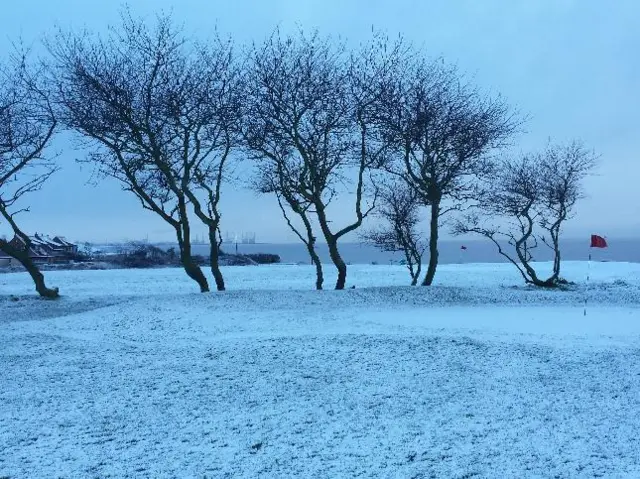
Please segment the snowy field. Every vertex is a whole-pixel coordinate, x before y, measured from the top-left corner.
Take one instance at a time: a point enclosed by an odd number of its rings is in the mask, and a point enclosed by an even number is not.
[[[47,272],[47,284],[59,287],[64,297],[54,303],[36,299],[26,274],[0,274],[0,478],[194,477],[458,477],[640,477],[640,264],[592,263],[590,284],[585,284],[587,263],[566,263],[563,275],[576,284],[567,291],[540,291],[525,287],[514,268],[507,265],[445,265],[438,269],[437,286],[428,289],[406,287],[408,275],[401,266],[350,266],[348,283],[356,290],[313,292],[313,268],[305,266],[236,267],[224,269],[229,292],[200,294],[180,269]],[[335,280],[327,266],[327,287]],[[583,315],[585,295],[588,299],[587,317]]]

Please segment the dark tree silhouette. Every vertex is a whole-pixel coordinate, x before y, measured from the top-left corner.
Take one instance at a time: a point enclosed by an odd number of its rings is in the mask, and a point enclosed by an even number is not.
[[[422,205],[417,194],[403,182],[397,181],[381,189],[379,197],[379,205],[375,214],[383,221],[382,225],[365,233],[362,238],[367,242],[374,245],[384,251],[403,253],[411,278],[411,284],[416,285],[421,273],[422,256],[426,248],[420,238],[421,233],[418,229],[419,219],[419,209]]]
[[[575,141],[567,145],[549,145],[544,152],[503,159],[477,192],[476,212],[469,215],[455,226],[454,232],[458,234],[471,233],[479,234],[489,239],[497,246],[499,253],[515,265],[527,283],[542,287],[555,287],[564,282],[560,276],[561,268],[561,254],[559,240],[564,222],[572,216],[577,202],[582,196],[582,180],[595,168],[596,156],[579,142]],[[551,274],[544,280],[532,265],[534,251],[541,245],[549,247],[553,252],[554,260]]]
[[[388,170],[405,181],[419,196],[422,202],[430,207],[429,265],[422,285],[431,285],[434,279],[438,262],[438,242],[441,219],[447,212],[457,209],[468,199],[474,177],[485,169],[487,155],[493,150],[502,146],[518,127],[519,122],[515,115],[500,97],[494,98],[484,95],[471,86],[463,84],[456,70],[445,66],[442,62],[428,62],[410,53],[397,71],[392,86],[386,89],[385,99],[379,109],[379,117],[386,136],[393,142],[396,154],[395,160],[386,166]]]
[[[187,274],[197,282],[202,292],[209,291],[208,281],[192,257],[189,206],[193,206],[196,216],[208,227],[211,246],[211,266],[218,290],[225,288],[219,265],[220,188],[226,163],[235,140],[238,118],[239,72],[232,58],[230,45],[217,39],[207,45],[200,45],[184,37],[181,31],[174,28],[169,17],[159,17],[154,29],[124,13],[121,24],[104,39],[85,34],[60,34],[50,47],[55,61],[54,73],[58,87],[58,99],[61,106],[61,122],[81,135],[92,152],[90,160],[97,165],[101,173],[115,178],[141,201],[143,207],[156,213],[175,230],[182,264]]]
[[[28,207],[20,206],[22,198],[38,190],[55,171],[56,167],[47,149],[56,130],[57,122],[40,71],[35,71],[27,64],[25,55],[18,52],[6,64],[0,67],[0,218],[9,224],[17,241],[0,239],[0,250],[19,261],[23,265],[34,281],[37,292],[44,298],[53,299],[58,297],[58,288],[47,288],[44,277],[30,256],[31,239],[18,225],[16,217],[19,213],[28,211]]]
[[[281,38],[277,31],[264,45],[253,47],[248,70],[247,103],[244,134],[247,147],[258,160],[259,168],[265,168],[273,173],[285,175],[286,190],[294,194],[304,211],[313,213],[329,249],[329,253],[338,273],[335,289],[344,289],[348,269],[339,251],[338,243],[341,238],[359,228],[364,220],[371,212],[375,203],[376,190],[371,178],[372,167],[379,162],[384,150],[372,116],[377,95],[364,80],[365,75],[371,77],[381,70],[381,62],[371,62],[372,56],[357,61],[347,55],[344,48],[314,34]],[[330,218],[329,208],[333,201],[345,188],[354,195],[354,221],[337,229]],[[365,207],[367,189],[373,201]],[[307,241],[315,236],[307,232]],[[286,164],[285,168],[276,166]]]
[[[240,132],[242,116],[242,73],[238,64],[234,61],[230,43],[223,43],[217,38],[212,48],[200,50],[199,62],[193,65],[192,84],[182,99],[180,126],[185,149],[190,151],[191,158],[184,161],[185,167],[191,167],[191,183],[184,191],[193,205],[196,215],[208,228],[210,247],[210,264],[218,291],[226,289],[219,263],[222,240],[220,232],[221,212],[220,213],[221,188],[227,172],[231,150],[241,145]]]

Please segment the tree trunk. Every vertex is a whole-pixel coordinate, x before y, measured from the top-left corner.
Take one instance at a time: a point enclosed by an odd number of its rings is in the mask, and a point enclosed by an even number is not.
[[[198,283],[201,292],[209,292],[209,286],[206,278],[203,273],[201,269],[194,261],[191,255],[183,252],[181,255],[181,261],[184,269],[188,276],[192,279]]]
[[[316,290],[322,290],[324,281],[322,265],[321,261],[315,249],[313,244],[308,243],[307,246],[308,251],[313,265],[315,265],[316,273]]]
[[[337,290],[342,290],[345,288],[347,273],[347,266],[343,259],[342,259],[337,246],[337,241],[333,239],[327,243],[328,245],[330,256],[338,272],[338,275],[335,288]]]
[[[220,269],[219,260],[219,255],[220,251],[216,236],[216,229],[214,228],[212,232],[211,228],[209,233],[210,247],[210,263],[211,271],[213,275],[216,285],[217,291],[225,291],[225,286],[224,279],[222,273]]]
[[[220,216],[217,209],[217,200],[215,195],[206,185],[205,187],[209,192],[209,214],[205,213],[199,200],[195,194],[188,188],[184,188],[185,193],[191,202],[197,217],[207,226],[210,245],[210,268],[215,281],[217,290],[224,291],[225,287],[224,279],[219,264],[219,245],[216,235],[220,221]],[[185,240],[189,240],[189,227],[185,209],[181,203],[181,216],[185,225]]]
[[[26,260],[19,260],[27,270],[34,282],[36,290],[41,297],[49,299],[55,299],[59,297],[59,292],[58,288],[48,288],[45,283],[44,277],[43,275],[29,257],[27,257]]]
[[[429,246],[430,256],[426,275],[422,283],[423,286],[428,286],[432,285],[435,276],[438,263],[438,239],[439,227],[438,223],[440,211],[440,202],[434,202],[431,206],[430,233]]]
[[[560,251],[556,249],[555,253],[553,270],[552,277],[549,279],[552,279],[554,283],[558,283],[560,276],[560,264],[561,266],[560,257]]]
[[[209,292],[209,286],[206,278],[201,269],[192,259],[190,238],[188,234],[186,236],[186,240],[179,231],[177,235],[180,251],[180,256],[181,262],[186,273],[189,277],[198,283],[201,292]]]
[[[322,290],[323,288],[324,279],[322,265],[321,261],[315,249],[316,239],[313,233],[312,227],[307,215],[306,212],[298,210],[298,213],[304,223],[307,235],[307,240],[305,241],[303,237],[297,231],[289,221],[289,225],[303,241],[306,246],[312,262],[315,266],[316,270],[316,290]],[[288,220],[285,212],[285,218]]]
[[[318,221],[329,249],[330,257],[338,272],[338,275],[335,288],[337,290],[342,290],[345,288],[347,273],[347,266],[340,254],[338,248],[337,243],[340,233],[337,236],[331,233],[325,211],[325,207],[320,201],[316,201],[315,204]]]
[[[415,274],[412,275],[412,279],[411,286],[416,286],[420,276],[421,272],[421,258],[417,258],[417,264]]]
[[[557,282],[560,276],[561,262],[561,257],[559,243],[559,230],[551,237],[553,238],[554,252],[554,261],[553,274],[552,279],[553,277],[554,282]]]
[[[41,272],[29,256],[28,251],[22,251],[5,242],[0,245],[0,249],[10,256],[14,258],[20,262],[30,275],[35,285],[36,290],[41,297],[48,299],[55,299],[59,297],[59,292],[58,288],[51,289],[46,286],[43,274]]]
[[[421,266],[422,256],[418,251],[418,247],[414,241],[408,240],[402,244],[405,257],[412,281],[411,282],[411,286],[416,286],[420,276],[421,272],[422,264]]]
[[[184,269],[188,276],[198,283],[201,292],[210,292],[208,282],[200,267],[194,261],[192,255],[190,226],[187,213],[186,201],[183,195],[178,198],[178,209],[180,221],[176,228],[176,232],[181,255],[181,260]]]

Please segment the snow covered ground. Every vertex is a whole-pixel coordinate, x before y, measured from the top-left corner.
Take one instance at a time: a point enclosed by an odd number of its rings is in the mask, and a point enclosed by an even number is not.
[[[640,264],[591,263],[591,282],[586,286],[587,263],[567,263],[564,275],[577,284],[568,291],[540,291],[525,287],[510,265],[447,265],[438,269],[438,286],[429,289],[405,287],[408,275],[401,266],[351,266],[348,281],[356,290],[313,292],[313,269],[305,266],[235,267],[224,270],[230,291],[201,295],[180,269],[48,272],[47,284],[59,287],[65,296],[58,302],[38,301],[25,274],[0,274],[0,477],[37,477],[640,477]],[[585,295],[588,299],[587,317],[583,315]],[[327,267],[327,287],[334,280]]]

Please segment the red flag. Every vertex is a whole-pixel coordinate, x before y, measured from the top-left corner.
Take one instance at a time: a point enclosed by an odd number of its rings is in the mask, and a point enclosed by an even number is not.
[[[605,238],[598,235],[591,235],[591,243],[590,247],[593,248],[605,248],[608,246],[606,241]]]

